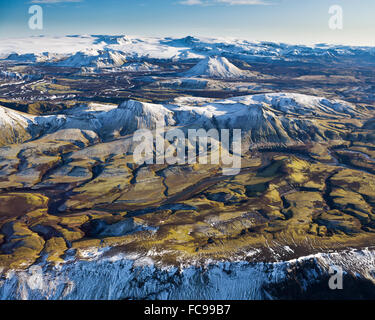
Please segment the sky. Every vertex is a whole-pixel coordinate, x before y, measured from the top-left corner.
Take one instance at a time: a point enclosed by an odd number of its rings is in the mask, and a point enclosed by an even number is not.
[[[0,0],[0,38],[20,37],[40,35],[105,34],[116,34],[147,36],[164,36],[181,37],[189,35],[196,36],[243,38],[249,40],[268,41],[307,44],[318,43],[326,43],[375,46],[375,0],[369,0]],[[31,5],[40,5],[43,10],[43,30],[30,30],[28,23],[31,16],[28,12]],[[333,15],[328,12],[331,5],[340,5],[343,11],[343,28],[335,30],[329,29],[329,21]]]

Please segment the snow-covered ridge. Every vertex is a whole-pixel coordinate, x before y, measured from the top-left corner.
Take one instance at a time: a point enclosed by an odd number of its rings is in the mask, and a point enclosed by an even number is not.
[[[85,52],[78,52],[74,54],[65,60],[59,61],[61,62],[56,63],[57,66],[78,68],[81,67],[93,67],[100,68],[115,67],[119,67],[123,65],[126,61],[125,56],[119,52],[115,51],[104,51],[88,50]]]
[[[108,52],[117,55],[130,59],[170,59],[177,60],[200,59],[217,55],[232,58],[240,58],[244,60],[250,60],[256,58],[285,59],[297,59],[310,56],[317,57],[328,57],[355,56],[362,57],[375,55],[375,49],[371,47],[338,46],[321,44],[312,46],[294,45],[280,43],[258,42],[236,39],[195,38],[191,37],[181,38],[161,38],[126,36],[88,35],[53,37],[46,36],[12,39],[0,39],[0,58],[8,58],[12,60],[35,62],[54,62],[68,59],[64,64],[71,65],[77,65],[82,58],[81,66],[85,66],[92,59],[87,56],[104,56],[103,60],[108,60]]]
[[[34,121],[35,117],[30,115],[15,111],[7,108],[1,107],[0,108],[0,128],[7,126],[11,127],[15,127],[17,125],[27,128],[30,124],[34,123]]]
[[[211,128],[242,129],[244,135],[253,130],[259,130],[268,132],[268,137],[278,137],[283,136],[287,140],[294,139],[296,127],[311,136],[311,121],[304,117],[317,114],[333,117],[355,117],[360,116],[354,105],[342,101],[291,93],[275,93],[244,96],[204,103],[199,99],[191,98],[185,103],[165,105],[147,103],[130,100],[119,105],[93,104],[83,105],[70,109],[59,115],[37,116],[31,116],[1,107],[0,131],[12,128],[26,131],[34,138],[36,133],[51,133],[64,129],[77,129],[93,131],[103,138],[111,138],[117,135],[130,134],[141,128],[154,129],[158,125],[169,127],[177,125],[191,127]],[[258,137],[263,139],[267,137]]]
[[[95,300],[106,299],[190,299],[205,300],[209,299],[226,300],[240,299],[242,300],[283,298],[277,294],[283,294],[273,289],[281,289],[286,284],[296,283],[299,288],[299,295],[303,294],[315,285],[319,285],[328,292],[329,267],[342,268],[345,276],[360,281],[365,281],[374,284],[375,253],[369,249],[317,254],[288,261],[272,263],[250,263],[242,261],[234,262],[210,262],[206,266],[164,267],[154,265],[152,258],[145,256],[128,256],[124,254],[120,254],[105,256],[106,250],[99,251],[95,249],[80,253],[86,258],[78,260],[71,259],[62,264],[52,267],[43,262],[36,264],[25,270],[20,271],[14,270],[0,273],[0,299],[48,299],[52,300],[65,299]]]
[[[40,76],[36,75],[22,74],[18,72],[14,72],[2,70],[0,70],[0,78],[11,80],[36,80],[40,79]]]

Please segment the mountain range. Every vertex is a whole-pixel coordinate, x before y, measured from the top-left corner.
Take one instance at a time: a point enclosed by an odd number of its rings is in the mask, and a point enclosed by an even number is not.
[[[233,129],[241,129],[244,137],[248,137],[252,143],[266,144],[271,143],[281,144],[285,143],[315,141],[325,141],[335,136],[340,138],[340,131],[331,122],[338,119],[365,118],[364,114],[356,109],[354,105],[344,102],[299,94],[285,93],[273,93],[238,97],[202,104],[200,99],[189,99],[188,103],[160,105],[130,100],[119,105],[99,104],[93,103],[72,108],[56,115],[36,116],[27,115],[17,111],[0,107],[1,117],[0,121],[1,143],[5,144],[21,142],[49,133],[65,129],[78,129],[91,131],[105,139],[113,139],[119,132],[123,135],[130,134],[141,128],[154,129],[158,123],[166,127],[178,126],[204,128]]]
[[[182,61],[187,60],[200,60],[211,56],[221,56],[229,58],[235,58],[250,61],[261,59],[274,60],[292,60],[299,61],[311,57],[333,59],[341,57],[357,57],[370,63],[375,55],[374,47],[361,47],[338,45],[319,44],[311,46],[296,45],[280,43],[259,42],[237,39],[196,38],[190,36],[183,38],[160,38],[125,36],[85,35],[73,35],[75,36],[55,37],[44,36],[25,38],[0,40],[0,58],[16,61],[46,63],[50,63],[62,66],[80,66],[95,65],[101,67],[112,65],[122,65],[125,59],[132,60],[149,59]]]

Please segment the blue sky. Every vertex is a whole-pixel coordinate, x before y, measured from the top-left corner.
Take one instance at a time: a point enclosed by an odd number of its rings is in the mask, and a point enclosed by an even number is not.
[[[97,34],[122,34],[160,36],[218,36],[296,43],[336,43],[366,45],[375,45],[375,0],[369,0],[130,0],[0,0],[0,38],[19,37],[34,35]],[[44,28],[41,32],[28,29],[28,8],[35,3],[44,9]],[[328,26],[329,15],[328,11],[330,6],[335,4],[342,5],[344,16],[344,30],[330,30]]]

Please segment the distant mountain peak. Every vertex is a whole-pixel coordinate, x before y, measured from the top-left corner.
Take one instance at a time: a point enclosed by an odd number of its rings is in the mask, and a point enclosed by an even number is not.
[[[200,77],[229,79],[242,78],[246,77],[248,75],[246,71],[240,69],[230,62],[227,58],[219,56],[211,56],[206,58],[201,61],[195,66],[183,74],[184,76],[189,77]]]

